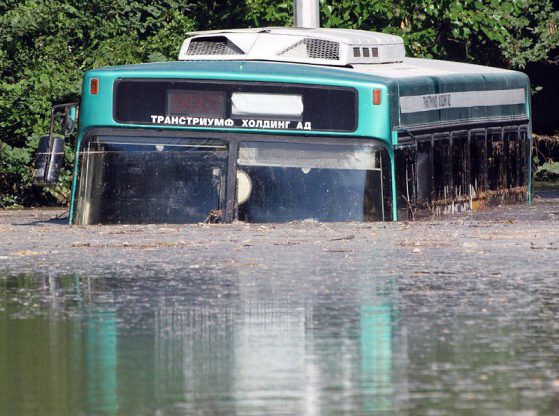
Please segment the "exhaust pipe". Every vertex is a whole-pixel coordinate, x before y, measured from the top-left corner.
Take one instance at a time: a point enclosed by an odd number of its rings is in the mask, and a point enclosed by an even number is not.
[[[319,28],[320,26],[319,4],[319,0],[294,0],[294,16],[295,26],[301,28]]]

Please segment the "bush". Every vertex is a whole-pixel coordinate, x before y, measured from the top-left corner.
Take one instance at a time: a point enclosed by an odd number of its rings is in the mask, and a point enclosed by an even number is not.
[[[48,131],[49,111],[53,104],[79,100],[82,74],[87,69],[104,66],[175,59],[186,32],[194,30],[269,25],[285,26],[291,23],[292,1],[254,0],[190,1],[164,0],[0,0],[0,206],[27,206],[50,203],[68,203],[73,153],[68,151],[60,185],[42,190],[31,187],[32,164],[40,136]],[[393,0],[322,0],[322,20],[324,27],[341,27],[391,32],[404,37],[408,53],[414,56],[443,58],[522,69],[529,62],[549,62],[557,59],[559,13],[549,0],[467,0],[461,1]]]
[[[50,107],[54,104],[79,100],[82,73],[89,68],[167,59],[176,56],[185,32],[197,28],[190,16],[190,8],[174,0],[150,2],[146,1],[81,0],[75,1],[42,0],[0,1],[0,111],[2,115],[0,122],[0,201],[1,206],[27,206],[49,202],[68,203],[73,153],[68,151],[60,185],[42,190],[31,187],[32,164],[39,138],[48,131]]]
[[[547,162],[540,165],[537,169],[535,173],[535,179],[539,181],[546,182],[555,182],[559,181],[559,162]]]

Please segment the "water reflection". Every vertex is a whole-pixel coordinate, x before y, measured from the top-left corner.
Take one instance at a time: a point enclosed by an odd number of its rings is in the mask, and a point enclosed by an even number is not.
[[[92,317],[84,319],[83,326],[83,337],[84,385],[85,406],[88,413],[100,413],[109,415],[116,414],[118,410],[117,381],[117,320],[115,311],[101,311]]]
[[[392,344],[393,324],[390,304],[383,303],[376,305],[367,305],[361,306],[360,344],[361,348],[361,385],[366,399],[363,408],[368,413],[393,410],[392,393],[392,371],[393,367],[392,352]]]
[[[279,300],[268,292],[269,288],[255,289],[254,285],[240,277],[238,286],[234,290],[239,296],[201,305],[191,305],[181,300],[162,299],[156,309],[154,327],[157,399],[161,403],[177,403],[180,409],[189,412],[210,406],[212,412],[219,410],[239,414],[322,414],[337,410],[356,411],[391,410],[392,378],[393,310],[389,302],[390,292],[377,291],[374,286],[362,288],[363,293],[353,289],[344,294],[342,299],[338,292],[335,299],[321,298]],[[361,303],[359,299],[372,292],[373,296]],[[205,293],[209,299],[217,298],[211,293]]]
[[[481,407],[485,411],[521,409],[547,412],[558,404],[552,384],[559,370],[556,348],[558,337],[546,319],[557,315],[557,310],[540,313],[549,303],[541,303],[537,296],[516,304],[522,310],[506,307],[512,296],[501,288],[494,288],[494,296],[505,299],[494,309],[476,314],[483,291],[469,293],[473,297],[467,303],[446,289],[427,296],[396,277],[380,279],[365,275],[342,279],[311,276],[305,281],[231,273],[196,272],[180,277],[155,274],[140,278],[136,276],[0,276],[0,414],[239,414],[372,414],[445,412],[451,409],[469,410]],[[531,320],[523,320],[521,314],[531,314]],[[527,350],[531,344],[540,350]]]

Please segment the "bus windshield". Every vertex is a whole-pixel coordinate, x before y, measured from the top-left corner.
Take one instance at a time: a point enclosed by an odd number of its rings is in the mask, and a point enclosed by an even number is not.
[[[238,162],[238,193],[244,196],[243,182],[247,182],[251,188],[247,201],[239,200],[239,220],[251,222],[283,222],[297,220],[338,221],[367,221],[383,219],[382,180],[381,160],[376,149],[364,146],[269,143],[248,142],[240,144]]]
[[[126,137],[100,135],[86,139],[80,150],[77,199],[73,222],[78,224],[223,222],[230,220],[253,222],[283,222],[308,220],[325,221],[370,221],[388,219],[390,215],[389,202],[390,198],[389,161],[386,151],[372,141],[361,144],[308,143],[297,140],[282,142],[233,139]]]
[[[143,140],[139,138],[97,136],[88,141],[83,149],[79,165],[80,169],[77,211],[77,223],[87,224],[134,223],[192,223],[204,221],[211,211],[221,210],[224,202],[225,178],[227,163],[227,143],[213,140],[189,140],[171,139]]]

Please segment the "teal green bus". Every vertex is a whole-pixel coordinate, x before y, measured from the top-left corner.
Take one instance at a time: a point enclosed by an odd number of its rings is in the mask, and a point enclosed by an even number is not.
[[[377,33],[330,29],[265,28],[194,33],[184,42],[178,61],[103,68],[87,71],[83,83],[70,215],[71,224],[243,222],[274,223],[297,221],[391,221],[478,209],[488,205],[530,201],[530,80],[520,72],[452,62],[406,58],[401,38]],[[53,153],[51,136],[48,152]],[[44,179],[48,168],[39,172]]]

